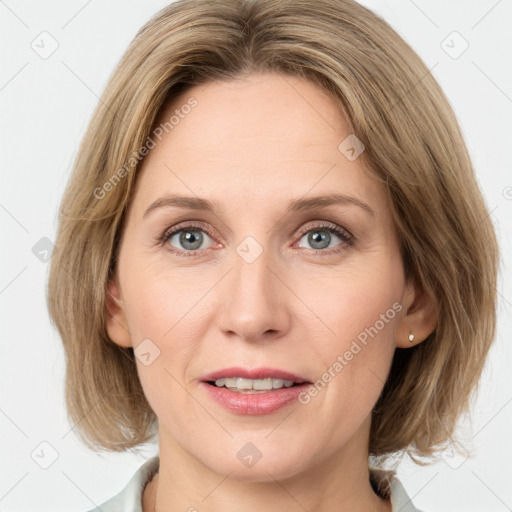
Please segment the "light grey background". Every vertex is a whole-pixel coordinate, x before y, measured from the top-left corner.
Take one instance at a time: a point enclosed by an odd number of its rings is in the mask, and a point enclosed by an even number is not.
[[[169,2],[132,0],[101,2],[97,0],[28,1],[0,0],[1,67],[0,71],[1,153],[0,217],[2,254],[0,273],[1,343],[0,450],[0,511],[83,511],[94,507],[117,493],[146,458],[156,453],[156,445],[144,446],[140,456],[124,454],[99,456],[82,447],[66,417],[63,399],[64,356],[59,339],[49,322],[44,298],[48,264],[44,262],[46,245],[55,238],[57,208],[79,143],[101,93],[120,56],[141,25]],[[509,371],[512,361],[511,326],[512,288],[510,269],[512,230],[512,175],[510,167],[512,96],[512,31],[512,2],[508,0],[455,1],[439,0],[364,0],[364,4],[381,14],[418,52],[446,92],[460,120],[492,218],[500,237],[503,265],[498,290],[500,294],[498,329],[471,418],[461,421],[462,444],[472,455],[466,460],[446,452],[438,463],[422,468],[404,460],[399,469],[399,477],[418,508],[430,512],[478,511],[497,512],[512,510],[512,488],[510,478],[512,407],[512,379]],[[47,57],[52,44],[59,44],[55,52]]]

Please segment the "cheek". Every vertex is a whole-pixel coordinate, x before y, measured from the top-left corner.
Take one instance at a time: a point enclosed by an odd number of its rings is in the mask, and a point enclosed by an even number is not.
[[[130,275],[132,279],[125,279],[127,284],[123,289],[126,298],[125,303],[129,329],[136,353],[149,352],[152,362],[148,366],[143,356],[136,359],[139,376],[149,402],[157,414],[163,408],[170,410],[183,410],[187,403],[177,404],[186,394],[183,389],[189,387],[191,378],[190,365],[200,352],[208,324],[207,316],[213,307],[208,301],[208,292],[219,279],[203,271],[200,275],[191,268],[181,270],[157,267],[147,262],[132,261],[130,266],[126,265],[126,278]],[[168,407],[171,401],[175,404],[172,409]]]
[[[297,280],[294,284],[298,296],[303,298],[315,315],[310,320],[321,327],[325,335],[317,340],[323,347],[339,350],[359,336],[363,340],[369,329],[376,338],[375,327],[382,337],[392,336],[401,307],[400,302],[402,298],[405,285],[400,260],[390,257],[375,259],[365,258],[355,264],[342,266],[338,269],[322,270],[310,274],[307,280]]]
[[[201,329],[203,324],[198,317],[198,299],[206,292],[199,290],[188,294],[183,291],[187,289],[186,281],[182,282],[174,276],[173,280],[161,275],[151,273],[137,285],[137,280],[133,282],[133,291],[135,298],[128,311],[130,332],[134,341],[138,374],[146,397],[156,415],[166,423],[176,426],[175,436],[182,431],[187,432],[183,411],[190,409],[189,395],[186,391],[189,386],[188,371],[190,364],[199,348],[199,340],[204,338]],[[150,364],[136,353],[150,352]],[[142,342],[146,344],[148,350],[137,350],[137,345]]]
[[[168,344],[171,339],[183,340],[181,336],[177,337],[176,332],[184,329],[185,323],[190,334],[187,338],[193,339],[191,330],[199,328],[199,323],[190,321],[202,307],[202,298],[214,284],[214,275],[210,280],[207,273],[201,272],[200,276],[191,268],[179,270],[170,268],[162,268],[141,258],[126,266],[126,278],[127,285],[123,290],[126,297],[126,312],[131,335],[135,345],[145,338],[153,338],[157,344]]]
[[[313,311],[317,312],[321,322],[316,318],[311,317],[311,326],[320,324],[323,335],[316,335],[311,359],[319,362],[316,386],[318,393],[310,397],[311,402],[323,403],[321,410],[338,417],[339,421],[347,422],[346,411],[350,410],[355,425],[370,412],[380,393],[387,377],[395,348],[395,333],[402,309],[401,300],[405,288],[400,260],[391,257],[385,260],[381,259],[372,265],[372,261],[366,261],[364,265],[347,267],[337,272],[331,272],[329,277],[317,275],[307,282],[314,283],[303,287],[301,293],[308,298],[308,303]],[[325,421],[332,421],[333,417],[326,416]],[[311,411],[319,412],[313,405]]]

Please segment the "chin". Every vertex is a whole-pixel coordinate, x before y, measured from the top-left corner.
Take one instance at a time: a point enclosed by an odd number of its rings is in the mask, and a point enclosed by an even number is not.
[[[211,461],[202,461],[212,470],[223,475],[229,475],[229,479],[248,482],[271,482],[275,480],[283,480],[293,477],[303,471],[305,464],[303,448],[295,450],[288,444],[285,451],[282,446],[277,447],[266,441],[266,447],[256,448],[256,443],[239,440],[232,445],[236,445],[235,449],[227,449],[219,453],[211,453]]]

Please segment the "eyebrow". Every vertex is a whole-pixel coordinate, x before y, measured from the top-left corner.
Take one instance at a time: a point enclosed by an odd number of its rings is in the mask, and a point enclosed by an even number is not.
[[[286,210],[285,214],[300,211],[340,204],[345,205],[354,205],[361,208],[373,216],[375,215],[374,211],[363,201],[355,197],[343,194],[330,194],[315,197],[295,199],[290,202]],[[202,198],[168,194],[154,201],[144,212],[143,217],[147,216],[152,212],[158,209],[168,207],[176,207],[186,209],[201,211],[216,212],[220,210],[220,206],[218,202]]]

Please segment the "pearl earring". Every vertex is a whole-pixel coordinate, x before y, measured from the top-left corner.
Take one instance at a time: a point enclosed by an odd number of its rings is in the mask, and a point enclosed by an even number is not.
[[[410,343],[412,343],[413,342],[415,337],[413,333],[411,332],[408,337]]]

